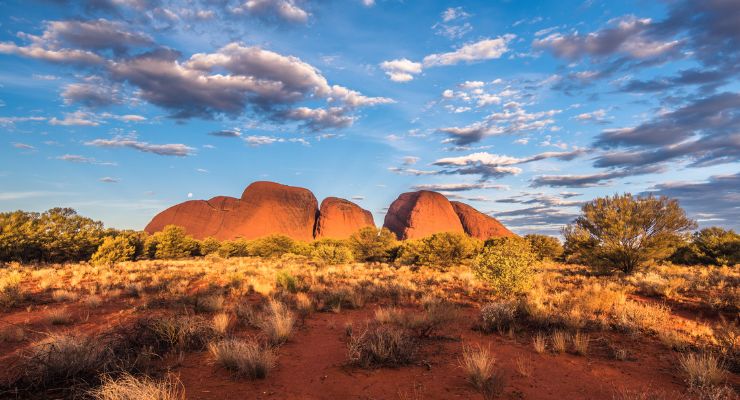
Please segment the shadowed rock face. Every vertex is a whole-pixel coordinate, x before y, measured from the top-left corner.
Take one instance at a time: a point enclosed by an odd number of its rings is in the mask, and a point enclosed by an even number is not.
[[[384,226],[393,232],[400,240],[421,238],[438,232],[455,232],[464,233],[463,227],[449,200],[444,196],[438,193],[429,191],[418,191],[401,194],[390,206],[384,220]]]
[[[494,237],[511,236],[515,235],[496,219],[487,215],[464,203],[453,201],[451,203],[462,224],[463,228],[468,235],[484,240]]]
[[[181,226],[194,238],[201,239],[211,236],[220,240],[233,239],[239,237],[250,239],[273,234],[283,234],[299,240],[312,240],[318,209],[318,203],[314,195],[307,189],[283,185],[271,182],[254,182],[245,189],[240,199],[220,196],[207,201],[189,201],[173,206],[154,217],[144,230],[150,233],[158,231],[170,224]]]
[[[321,204],[314,237],[317,239],[324,238],[343,239],[347,238],[355,232],[363,227],[370,226],[375,227],[372,214],[368,211],[363,209],[356,204],[347,200],[334,197],[329,197],[323,200]]]

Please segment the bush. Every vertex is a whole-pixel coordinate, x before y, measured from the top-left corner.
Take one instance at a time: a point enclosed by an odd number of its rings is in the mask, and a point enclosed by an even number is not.
[[[156,243],[155,258],[160,259],[178,259],[190,257],[198,254],[199,249],[197,241],[187,235],[185,229],[181,227],[173,225],[168,225],[161,231],[153,235],[156,239]]]
[[[352,262],[354,258],[352,251],[348,244],[345,241],[332,239],[322,239],[312,243],[311,257],[317,260],[330,265],[341,264]]]
[[[517,310],[517,304],[510,302],[503,301],[485,304],[481,309],[480,322],[480,329],[485,332],[502,331],[511,327],[515,321]]]
[[[218,255],[225,258],[236,257],[244,257],[249,256],[249,242],[243,239],[237,239],[233,241],[226,241],[222,242],[218,250]]]
[[[352,234],[349,240],[349,244],[353,252],[356,259],[362,261],[387,261],[392,255],[392,251],[396,243],[395,235],[391,231],[386,228],[378,229],[374,227],[365,227]]]
[[[296,241],[289,237],[284,235],[271,235],[265,237],[259,238],[249,242],[249,254],[254,256],[265,257],[278,257],[284,254],[295,252],[297,245]]]
[[[106,237],[92,257],[91,262],[96,265],[104,265],[111,266],[119,262],[134,260],[136,255],[136,248],[130,241],[128,237],[124,236],[118,236],[114,237]]]
[[[680,248],[671,256],[671,261],[688,265],[693,264],[718,265],[735,265],[740,263],[740,235],[731,230],[726,230],[719,227],[706,228],[694,233],[690,243]]]
[[[472,259],[477,253],[482,246],[481,241],[461,233],[446,232],[442,233],[436,233],[427,237],[417,240],[406,241],[401,246],[398,257],[398,261],[403,264],[417,264],[445,268],[457,264],[462,264]]]
[[[209,237],[199,242],[199,250],[200,254],[204,256],[211,254],[216,253],[220,250],[221,246],[221,242],[216,239],[212,237]]]
[[[555,237],[537,234],[529,234],[524,236],[524,237],[529,243],[538,260],[558,260],[562,254],[564,250],[562,245],[559,240]]]
[[[533,266],[536,261],[536,257],[532,251],[527,240],[517,237],[503,237],[488,240],[480,254],[476,257],[473,267],[474,272],[477,277],[493,285],[496,290],[505,295],[517,294],[527,291],[532,285],[534,278]]]
[[[584,263],[598,268],[619,270],[626,273],[630,273],[649,262],[662,260],[673,254],[677,246],[685,240],[686,232],[696,226],[695,222],[687,218],[684,211],[676,201],[663,197],[636,197],[629,194],[598,198],[582,206],[582,215],[562,231],[565,241],[565,249],[569,260]]]

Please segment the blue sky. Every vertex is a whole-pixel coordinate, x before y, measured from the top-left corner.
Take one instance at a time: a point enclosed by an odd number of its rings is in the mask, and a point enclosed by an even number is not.
[[[238,196],[252,180],[270,180],[311,189],[319,200],[328,196],[345,197],[372,211],[377,224],[382,224],[385,209],[401,191],[435,189],[497,217],[518,233],[555,233],[576,215],[581,202],[616,192],[665,194],[676,198],[701,224],[740,228],[740,97],[738,81],[740,61],[740,7],[735,0],[648,2],[605,2],[329,0],[92,0],[3,1],[0,14],[0,210],[42,210],[65,205],[114,227],[140,229],[159,211],[181,201],[224,195]]]

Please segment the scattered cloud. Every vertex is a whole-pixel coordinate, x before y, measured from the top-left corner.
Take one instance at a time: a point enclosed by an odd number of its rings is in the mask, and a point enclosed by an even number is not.
[[[111,177],[102,177],[104,178],[100,178],[99,181],[105,183],[118,183],[119,181],[119,179]]]
[[[112,139],[96,139],[91,141],[85,142],[85,145],[98,147],[115,148],[130,148],[138,151],[165,156],[176,156],[181,157],[193,155],[195,150],[194,148],[181,144],[151,144],[147,142],[139,141],[134,138],[122,137],[117,137]]]

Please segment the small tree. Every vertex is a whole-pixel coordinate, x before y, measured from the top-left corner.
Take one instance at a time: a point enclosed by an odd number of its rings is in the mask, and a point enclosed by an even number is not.
[[[106,237],[92,257],[91,262],[96,265],[104,265],[111,266],[119,262],[127,261],[131,261],[135,259],[136,251],[136,247],[130,241],[128,237],[124,236],[118,236],[114,237]]]
[[[492,284],[497,291],[505,295],[511,295],[525,292],[530,289],[534,281],[534,266],[536,262],[536,256],[532,251],[528,241],[519,237],[513,236],[487,240],[481,252],[476,258],[472,268],[478,278]]]
[[[207,238],[199,242],[200,254],[205,256],[206,255],[218,252],[221,246],[221,242],[216,239],[212,237],[207,237]]]
[[[546,235],[536,234],[530,234],[523,236],[529,243],[533,251],[539,260],[557,260],[563,253],[563,247],[559,240],[555,237]]]
[[[222,242],[218,250],[218,255],[225,258],[236,257],[244,257],[249,256],[249,241],[240,238],[232,241],[226,241]]]
[[[284,254],[293,252],[297,245],[296,241],[289,237],[284,235],[271,235],[256,239],[250,242],[249,243],[249,251],[250,255],[262,257],[269,257],[280,256]]]
[[[582,206],[582,215],[562,231],[566,241],[565,248],[569,260],[586,263],[599,268],[616,269],[629,274],[651,260],[663,260],[672,254],[680,243],[684,242],[688,231],[696,227],[696,223],[688,218],[676,200],[651,196],[643,197],[624,194],[611,197],[598,198]]]
[[[349,242],[356,259],[363,261],[386,261],[391,257],[391,253],[394,247],[396,241],[395,236],[391,231],[386,228],[378,229],[374,227],[364,227],[350,236]]]
[[[317,260],[330,265],[352,262],[354,258],[352,251],[346,241],[333,239],[322,239],[312,243],[311,257]]]
[[[167,225],[162,231],[155,234],[156,242],[155,258],[160,259],[175,259],[186,258],[197,254],[198,250],[198,243],[191,237],[187,235],[185,229],[179,226],[171,225]]]

